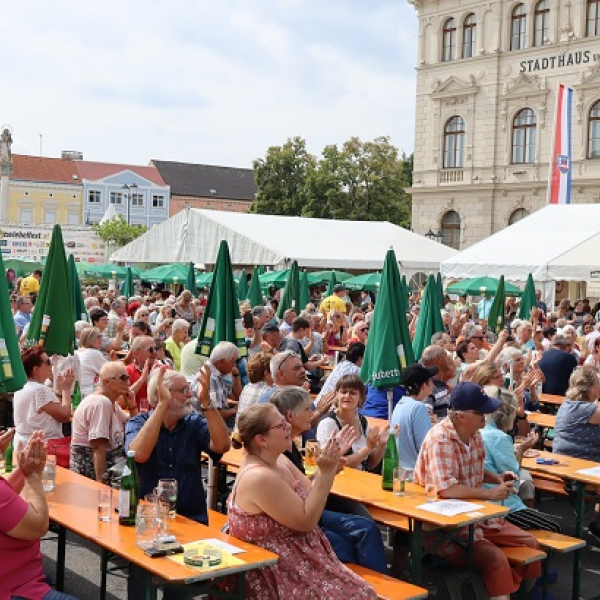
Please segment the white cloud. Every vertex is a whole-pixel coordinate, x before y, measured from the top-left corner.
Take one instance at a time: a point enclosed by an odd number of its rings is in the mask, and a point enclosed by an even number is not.
[[[365,140],[388,134],[397,147],[412,151],[417,24],[413,8],[400,0],[171,0],[167,3],[127,0],[102,2],[32,0],[3,5],[3,32],[0,43],[3,62],[1,122],[13,126],[14,153],[39,153],[39,134],[43,133],[43,154],[58,157],[62,149],[82,150],[86,159],[144,164],[153,158],[249,167],[253,159],[264,155],[269,145],[280,144],[296,134],[305,138],[310,151],[317,154],[328,143],[342,143],[355,134]]]

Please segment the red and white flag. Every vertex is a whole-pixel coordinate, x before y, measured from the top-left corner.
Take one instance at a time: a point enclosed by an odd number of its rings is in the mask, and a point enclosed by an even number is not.
[[[559,83],[558,89],[553,149],[549,175],[548,204],[569,204],[571,200],[572,156],[572,107],[573,89]]]

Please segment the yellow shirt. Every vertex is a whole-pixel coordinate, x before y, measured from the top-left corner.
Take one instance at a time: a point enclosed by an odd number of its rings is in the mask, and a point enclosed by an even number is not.
[[[183,346],[183,342],[177,344],[174,339],[170,337],[166,340],[165,345],[166,349],[169,351],[173,359],[174,365],[176,371],[180,371],[181,365],[181,355]]]
[[[346,305],[344,301],[338,296],[334,294],[324,299],[321,304],[319,310],[322,313],[329,319],[329,311],[335,310],[339,312],[342,316],[346,316]]]
[[[22,280],[20,286],[20,290],[19,292],[21,296],[28,296],[31,294],[38,294],[40,286],[38,279],[30,275]]]

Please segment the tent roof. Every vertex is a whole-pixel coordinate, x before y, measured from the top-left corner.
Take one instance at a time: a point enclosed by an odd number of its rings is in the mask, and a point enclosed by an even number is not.
[[[524,219],[442,262],[441,269],[442,275],[448,279],[468,278],[483,275],[494,277],[504,276],[508,281],[525,281],[530,272],[536,282],[563,280],[584,281],[592,279],[591,272],[599,269],[600,241],[600,204],[577,204],[572,205],[548,205]]]
[[[233,265],[253,265],[288,266],[294,258],[301,267],[322,269],[327,268],[365,270],[381,268],[388,248],[393,247],[403,270],[410,274],[420,271],[438,271],[440,262],[456,254],[453,249],[387,222],[348,221],[227,212],[188,208],[167,220],[113,254],[111,260],[118,261],[158,263],[171,262],[193,262],[214,263],[221,239],[227,240]]]

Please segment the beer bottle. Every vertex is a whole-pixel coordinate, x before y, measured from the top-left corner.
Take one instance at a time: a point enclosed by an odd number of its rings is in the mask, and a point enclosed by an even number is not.
[[[393,489],[393,479],[394,469],[398,466],[399,460],[395,434],[391,429],[390,432],[383,456],[382,469],[382,489],[392,491]]]
[[[136,522],[136,514],[139,501],[139,489],[137,471],[135,460],[135,453],[132,449],[127,452],[127,461],[122,473],[121,482],[119,493],[119,524],[127,526],[134,526]]]
[[[74,387],[72,395],[72,408],[73,412],[76,410],[80,403],[82,398],[81,397],[81,392],[79,383],[77,379],[76,378],[74,385]]]
[[[13,469],[13,445],[12,440],[4,452],[5,469],[5,473],[11,473]]]

